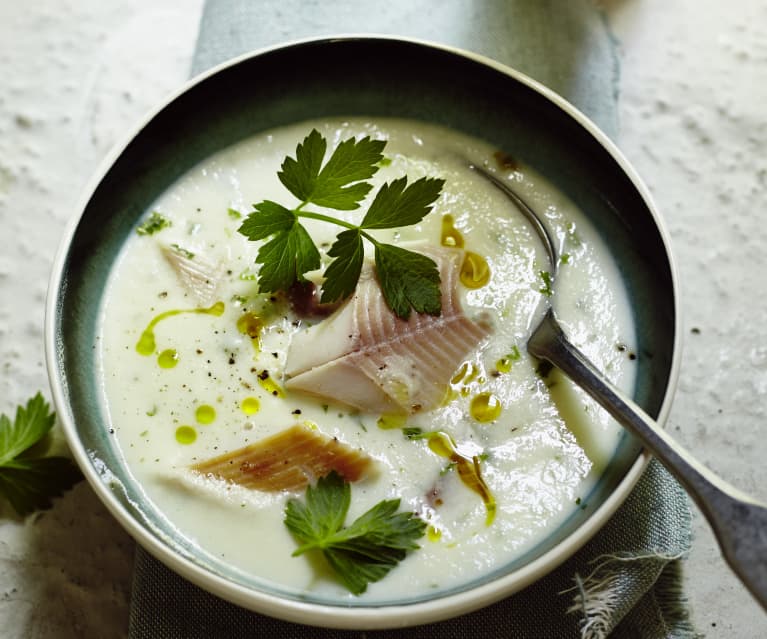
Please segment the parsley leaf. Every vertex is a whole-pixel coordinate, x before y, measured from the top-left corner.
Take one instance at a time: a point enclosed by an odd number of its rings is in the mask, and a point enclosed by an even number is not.
[[[276,203],[269,200],[265,200],[258,204],[254,205],[255,213],[249,215],[237,230],[251,241],[260,240],[280,231],[289,231],[296,221],[296,217],[291,211]]]
[[[552,283],[551,274],[547,271],[539,271],[539,275],[543,283],[543,285],[538,289],[540,293],[546,296],[551,296],[553,291],[552,290]]]
[[[359,207],[359,203],[367,194],[373,186],[362,181],[370,178],[379,169],[377,165],[383,158],[382,151],[385,145],[385,141],[372,140],[367,136],[358,141],[352,138],[342,142],[337,146],[327,163],[322,168],[322,164],[328,143],[315,128],[296,148],[296,159],[286,157],[278,174],[279,179],[288,190],[301,201],[339,210],[352,210]]]
[[[388,305],[396,315],[405,320],[409,318],[411,307],[420,313],[439,315],[441,311],[440,275],[435,263],[426,256],[384,243],[376,244],[375,260],[380,286]]]
[[[302,201],[308,201],[314,189],[326,150],[327,143],[320,133],[313,129],[303,142],[298,144],[296,150],[296,158],[286,157],[281,165],[281,169],[278,173],[278,178],[287,189],[298,199]]]
[[[329,256],[335,258],[325,271],[325,282],[322,289],[321,303],[330,303],[347,298],[354,291],[361,272],[364,258],[364,250],[362,238],[359,230],[351,229],[338,234],[336,241],[328,252]]]
[[[339,530],[343,525],[350,504],[351,496],[350,486],[338,473],[332,472],[325,477],[319,479],[316,486],[308,486],[305,493],[306,504],[291,498],[286,505],[285,517],[285,523],[294,535],[305,543],[326,538]],[[292,556],[297,556],[309,549],[310,545],[301,547],[294,552]]]
[[[51,507],[52,498],[61,494],[82,478],[79,469],[68,457],[42,457],[31,448],[44,438],[53,426],[55,418],[41,394],[37,393],[24,407],[18,406],[13,423],[7,415],[0,415],[0,493],[7,499],[18,514],[24,516],[36,510]]]
[[[320,254],[304,227],[294,220],[289,229],[279,231],[274,238],[262,246],[259,250],[255,262],[262,264],[259,274],[259,289],[264,292],[287,291],[294,282],[303,279],[303,273],[320,268]]]
[[[364,259],[364,239],[375,246],[376,270],[385,300],[393,312],[406,320],[412,309],[436,315],[441,312],[440,279],[436,264],[428,257],[400,248],[381,243],[366,231],[416,224],[430,212],[444,185],[444,179],[422,178],[408,185],[406,176],[382,185],[360,225],[305,209],[310,204],[340,210],[354,210],[373,187],[366,180],[374,175],[385,161],[382,152],[387,142],[366,137],[359,139],[351,138],[339,143],[323,167],[328,141],[316,130],[312,130],[296,148],[295,158],[286,156],[278,173],[279,180],[301,203],[292,210],[270,200],[258,202],[239,228],[239,232],[254,241],[272,238],[260,248],[255,262],[263,265],[258,275],[259,290],[263,292],[287,291],[295,282],[304,280],[304,273],[320,267],[319,251],[306,230],[299,222],[300,218],[309,218],[339,225],[348,229],[339,233],[327,256],[333,258],[325,271],[321,303],[340,301],[352,294],[359,279]]]
[[[350,526],[343,528],[351,498],[350,485],[334,471],[319,480],[316,485],[307,487],[305,504],[296,499],[288,500],[285,511],[285,524],[302,545],[292,555],[297,556],[311,550],[320,550],[348,589],[354,594],[362,594],[370,583],[380,580],[405,557],[408,551],[417,549],[416,540],[424,534],[426,523],[410,512],[397,512],[400,504],[399,499],[381,501],[353,522]]]
[[[384,184],[379,190],[360,226],[365,229],[384,229],[415,224],[421,221],[431,210],[431,206],[438,197],[444,184],[444,180],[432,178],[422,178],[407,187],[407,176],[395,180],[390,184]]]

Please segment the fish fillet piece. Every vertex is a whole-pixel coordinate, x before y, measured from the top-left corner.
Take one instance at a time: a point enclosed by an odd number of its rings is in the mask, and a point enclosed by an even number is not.
[[[296,335],[290,347],[286,364],[286,389],[335,400],[369,412],[413,412],[434,408],[443,402],[453,374],[467,356],[490,331],[489,323],[472,321],[462,310],[458,291],[459,271],[464,252],[456,249],[428,247],[420,251],[437,262],[441,278],[442,312],[440,316],[412,313],[407,321],[399,318],[388,308],[370,265],[364,270],[356,291],[347,303],[327,319]]]
[[[175,246],[162,246],[162,253],[175,272],[179,281],[187,292],[191,294],[201,306],[208,306],[216,300],[216,292],[224,270],[221,265],[212,262],[203,255],[189,253]]]
[[[252,444],[191,466],[192,470],[205,475],[232,482],[247,488],[263,491],[294,491],[302,489],[317,478],[322,477],[334,470],[351,483],[371,475],[374,470],[374,460],[365,453],[305,425],[297,424],[274,435]]]

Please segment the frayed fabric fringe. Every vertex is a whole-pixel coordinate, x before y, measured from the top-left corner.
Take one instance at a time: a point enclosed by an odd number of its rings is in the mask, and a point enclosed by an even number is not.
[[[582,639],[604,639],[617,629],[616,636],[623,637],[635,636],[650,639],[691,639],[698,636],[690,622],[685,598],[680,586],[681,559],[683,555],[666,555],[657,553],[639,554],[622,553],[602,556],[590,563],[595,566],[590,574],[584,578],[576,574],[574,587],[565,592],[574,592],[572,605],[568,608],[568,613],[581,615],[580,631]],[[638,605],[632,606],[626,603],[638,601]]]

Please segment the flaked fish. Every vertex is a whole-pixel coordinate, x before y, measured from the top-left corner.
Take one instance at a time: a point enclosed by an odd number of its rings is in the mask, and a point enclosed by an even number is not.
[[[184,288],[196,301],[200,306],[208,306],[216,300],[216,293],[223,274],[223,269],[220,263],[215,263],[203,255],[190,252],[177,245],[164,245],[162,251],[164,256],[175,272],[179,281]]]
[[[408,320],[400,319],[388,308],[370,266],[364,271],[354,295],[330,317],[296,336],[291,345],[286,364],[286,389],[335,400],[362,410],[380,413],[391,412],[411,413],[436,407],[442,403],[449,388],[450,378],[466,357],[491,330],[487,322],[471,320],[462,310],[458,291],[460,266],[465,252],[456,249],[425,248],[420,251],[434,259],[438,266],[441,278],[442,312],[439,316],[413,313]]]

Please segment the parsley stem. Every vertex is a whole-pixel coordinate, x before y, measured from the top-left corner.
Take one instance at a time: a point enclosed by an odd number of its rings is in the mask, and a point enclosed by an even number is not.
[[[338,225],[347,228],[347,229],[359,231],[360,235],[370,241],[374,246],[378,246],[379,242],[372,236],[358,226],[344,220],[336,218],[319,213],[308,211],[301,211],[300,209],[303,204],[293,211],[298,217],[302,217],[314,219]]]
[[[349,229],[357,230],[360,227],[341,219],[339,219],[319,213],[308,211],[301,211],[299,207],[293,211],[300,217],[303,217],[320,220],[342,226]]]
[[[305,543],[295,550],[295,551],[290,555],[294,557],[299,556],[310,550],[318,549],[322,550],[327,545],[318,540]]]

